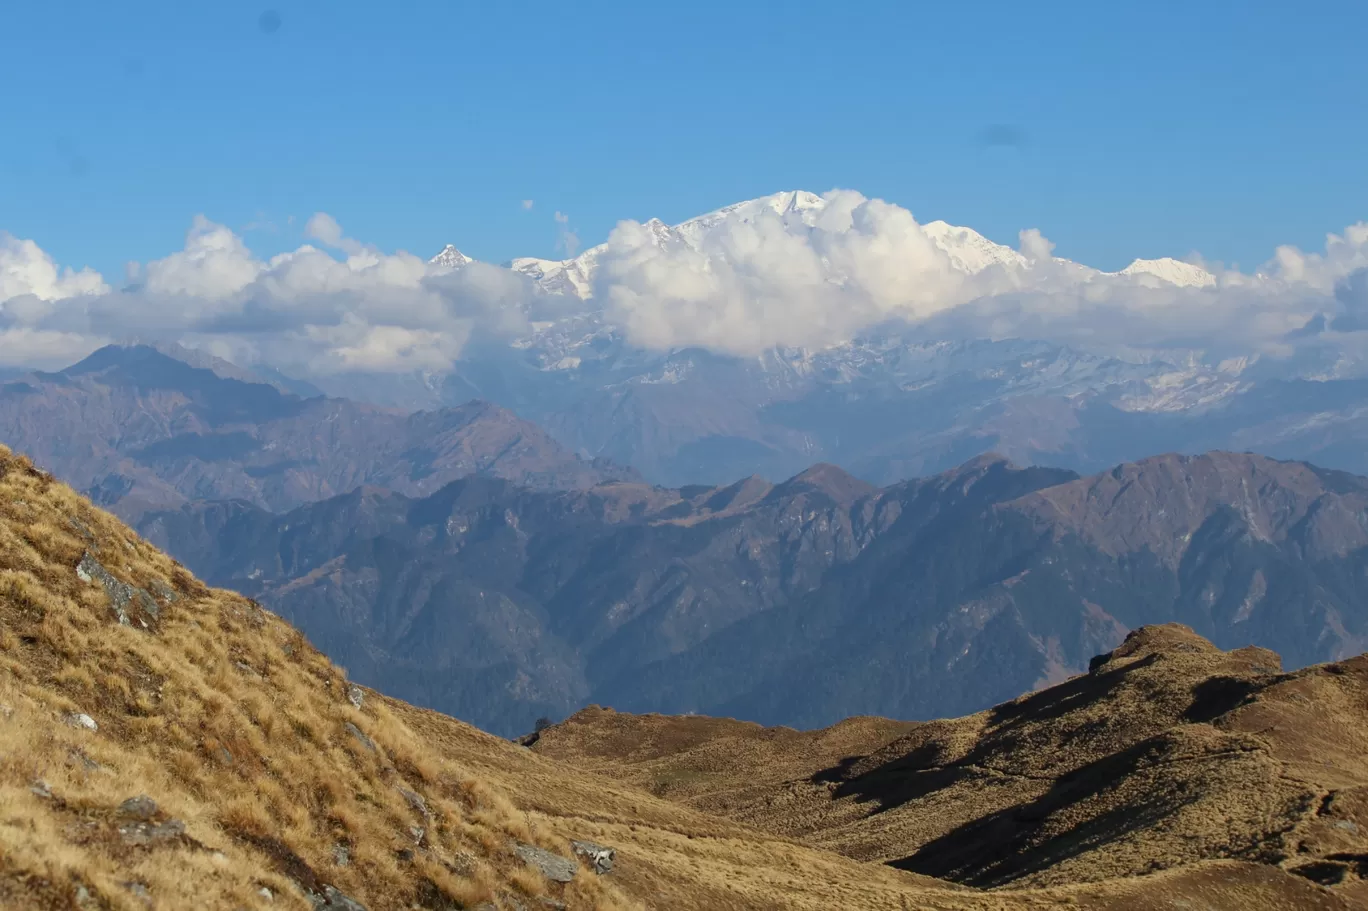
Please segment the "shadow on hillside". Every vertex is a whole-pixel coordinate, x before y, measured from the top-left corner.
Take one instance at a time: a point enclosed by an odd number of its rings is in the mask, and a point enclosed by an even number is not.
[[[1157,743],[1149,739],[1063,776],[1038,798],[1006,808],[971,821],[924,845],[914,854],[890,863],[893,867],[978,887],[996,887],[1045,869],[1131,834],[1151,827],[1198,799],[1197,793],[1150,793],[1145,801],[1107,805],[1104,793],[1136,772],[1144,758],[1152,758]],[[1083,821],[1061,832],[1048,823],[1083,816]],[[1083,805],[1099,797],[1099,812]]]
[[[833,799],[852,797],[861,803],[876,802],[873,814],[881,813],[967,780],[988,780],[1002,777],[983,768],[994,766],[994,759],[1016,747],[1020,736],[1017,729],[1027,724],[1044,722],[1059,718],[1078,708],[1106,698],[1124,683],[1129,674],[1149,666],[1157,659],[1157,655],[1149,655],[1126,666],[1081,676],[993,709],[990,722],[993,729],[965,757],[950,763],[941,764],[942,745],[936,740],[921,744],[902,756],[861,774],[855,772],[855,767],[864,757],[847,757],[836,765],[815,773],[810,779],[815,783],[837,783]],[[1087,737],[1090,727],[1082,724],[1075,732]]]

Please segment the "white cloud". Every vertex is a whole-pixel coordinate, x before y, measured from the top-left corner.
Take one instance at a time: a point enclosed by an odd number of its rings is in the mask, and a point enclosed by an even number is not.
[[[50,256],[31,240],[22,240],[0,231],[0,303],[22,296],[30,295],[40,300],[49,301],[78,295],[103,293],[108,290],[101,276],[88,268],[77,271],[67,268],[59,269]]]
[[[217,299],[235,293],[253,282],[261,272],[262,264],[255,260],[241,239],[225,226],[213,223],[202,215],[197,215],[186,237],[185,248],[181,251],[146,264],[144,286],[150,293]]]
[[[534,200],[530,199],[523,199],[521,202],[521,206],[524,211],[529,211],[533,208],[534,204]]]
[[[478,262],[449,275],[406,252],[387,254],[347,238],[335,220],[321,213],[309,220],[309,235],[349,253],[344,261],[308,245],[266,260],[257,259],[230,229],[196,216],[182,251],[129,270],[134,287],[114,293],[93,272],[61,272],[34,242],[7,239],[0,249],[5,277],[0,312],[0,364],[43,367],[65,366],[110,340],[135,337],[188,343],[248,363],[259,360],[310,375],[353,370],[384,371],[448,369],[476,326],[501,335],[523,331],[535,291],[529,280],[506,269]]]
[[[574,258],[580,247],[580,240],[576,232],[569,227],[569,216],[557,210],[553,217],[557,225],[557,236],[556,249],[568,258]]]
[[[1106,273],[1053,257],[1054,245],[1035,228],[1021,231],[1016,254],[982,238],[919,225],[907,210],[848,191],[833,191],[800,211],[746,207],[683,233],[630,221],[619,223],[599,255],[593,294],[634,343],[653,348],[696,346],[747,356],[776,345],[818,348],[837,343],[889,319],[918,322],[951,336],[1052,338],[1102,346],[1273,345],[1327,304],[1334,285],[1355,269],[1368,267],[1368,225],[1357,225],[1329,238],[1324,255],[1283,248],[1257,276],[1218,270],[1207,287],[1183,287],[1149,272]],[[977,272],[962,266],[969,261],[985,264]]]
[[[356,241],[344,236],[340,225],[329,213],[317,212],[306,222],[304,230],[305,236],[318,241],[326,246],[342,250],[350,255],[358,255],[364,252],[365,247]]]
[[[794,209],[749,206],[676,232],[660,224],[625,221],[581,263],[593,269],[593,304],[637,346],[659,349],[691,346],[748,356],[775,345],[817,348],[840,342],[888,320],[908,320],[942,336],[1027,336],[1103,346],[1231,346],[1274,351],[1318,312],[1327,314],[1327,328],[1316,345],[1360,345],[1368,328],[1368,232],[1362,222],[1328,238],[1324,252],[1310,253],[1285,246],[1252,275],[1209,265],[1210,287],[1179,287],[1150,272],[1111,275],[1053,257],[1053,245],[1034,228],[1020,232],[1016,253],[971,233],[920,224],[903,208],[847,191],[834,191]],[[306,224],[307,236],[345,258],[309,245],[262,260],[234,232],[201,216],[195,217],[182,250],[129,270],[131,289],[113,292],[97,273],[60,268],[35,242],[0,234],[0,365],[64,366],[109,341],[135,336],[183,342],[240,362],[262,361],[300,374],[447,370],[472,337],[508,338],[527,330],[529,320],[552,319],[580,301],[540,292],[520,273],[481,262],[443,270],[405,252],[387,253],[348,237],[333,217],[317,212]],[[565,250],[579,245],[565,212],[553,215]]]

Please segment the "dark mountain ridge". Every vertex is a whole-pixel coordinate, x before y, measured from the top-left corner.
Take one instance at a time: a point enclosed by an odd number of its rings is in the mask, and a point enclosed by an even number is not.
[[[636,477],[633,472],[604,461],[584,461],[552,440],[544,431],[497,406],[479,401],[433,411],[410,413],[321,396],[303,397],[222,361],[181,349],[168,352],[144,345],[103,347],[79,363],[56,373],[36,372],[0,385],[0,435],[51,471],[126,519],[147,510],[173,508],[193,499],[238,499],[278,512],[374,483],[420,497],[459,477],[478,474],[509,478],[531,487],[587,487],[607,480]]]
[[[1086,670],[1090,657],[1115,647],[1129,630],[1149,623],[1182,622],[1223,648],[1274,644],[1292,667],[1345,657],[1368,645],[1368,479],[1253,455],[1216,452],[1198,457],[1162,455],[1086,478],[1056,468],[1018,468],[1000,457],[980,456],[955,470],[877,490],[832,466],[819,466],[776,486],[754,477],[725,487],[655,488],[635,482],[568,491],[530,490],[496,478],[464,478],[420,499],[368,487],[276,517],[249,503],[196,503],[144,516],[138,528],[209,580],[250,593],[298,625],[360,680],[508,734],[525,731],[539,715],[561,715],[592,701],[631,711],[697,712],[812,727],[858,713],[912,719],[968,713]]]

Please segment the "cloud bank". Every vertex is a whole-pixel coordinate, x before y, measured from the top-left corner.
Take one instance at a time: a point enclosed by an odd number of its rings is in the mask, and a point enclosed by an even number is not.
[[[1109,345],[1207,347],[1215,344],[1269,347],[1322,311],[1344,309],[1335,289],[1368,266],[1368,224],[1353,225],[1342,235],[1329,235],[1323,255],[1282,246],[1262,269],[1252,275],[1170,261],[1140,261],[1126,273],[1107,273],[1053,257],[1053,244],[1034,229],[1021,231],[1016,251],[948,229],[918,224],[906,209],[848,191],[832,191],[818,207],[784,213],[769,208],[716,222],[690,242],[681,242],[637,222],[620,222],[599,254],[594,293],[636,344],[659,348],[694,345],[741,355],[752,355],[774,345],[819,348],[845,340],[878,323],[904,320],[947,335],[996,338],[1025,336]],[[1201,282],[1200,286],[1177,284],[1163,276]]]
[[[596,311],[636,346],[655,350],[694,346],[746,357],[775,346],[823,348],[890,322],[905,322],[945,337],[1035,337],[1096,346],[1230,348],[1276,352],[1303,339],[1360,347],[1368,329],[1368,223],[1329,236],[1321,253],[1281,247],[1253,274],[1171,261],[1139,261],[1123,273],[1106,273],[1053,257],[1053,245],[1035,229],[1021,232],[1015,250],[941,223],[922,224],[899,206],[838,189],[824,196],[783,194],[717,212],[674,230],[656,222],[621,221],[604,244],[585,252],[577,266],[593,276],[590,302],[548,293],[532,276],[476,261],[451,270],[404,252],[386,253],[347,235],[331,215],[316,213],[304,227],[309,244],[268,259],[256,257],[237,233],[198,215],[181,250],[131,269],[129,286],[117,291],[98,273],[61,267],[34,242],[0,234],[0,366],[63,367],[107,342],[136,337],[178,342],[242,363],[263,362],[307,377],[349,372],[445,371],[459,358],[473,335],[508,342],[558,313]],[[564,216],[556,212],[565,247],[578,243]]]
[[[408,253],[385,254],[345,236],[336,221],[322,212],[308,221],[307,236],[346,254],[341,260],[309,244],[267,260],[257,259],[238,236],[224,226],[196,216],[182,250],[132,270],[133,284],[115,292],[95,272],[60,270],[36,244],[0,234],[0,365],[46,367],[70,364],[101,345],[133,337],[184,343],[242,363],[263,362],[315,376],[348,371],[441,371],[450,367],[475,327],[510,335],[524,330],[528,303],[537,293],[530,281],[505,269],[476,262],[457,272],[440,269]]]

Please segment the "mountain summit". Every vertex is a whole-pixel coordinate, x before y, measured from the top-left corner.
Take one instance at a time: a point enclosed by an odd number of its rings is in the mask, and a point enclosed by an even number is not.
[[[678,244],[700,251],[708,232],[727,220],[747,224],[763,213],[775,215],[796,232],[812,227],[827,209],[827,199],[816,193],[794,189],[735,203],[671,226],[653,218],[645,223],[657,247]],[[937,220],[921,225],[922,230],[947,256],[956,270],[972,275],[993,267],[1018,270],[1030,264],[1026,256],[1009,246],[997,244],[972,229]],[[509,265],[513,270],[529,277],[546,291],[587,299],[591,297],[595,272],[607,245],[599,244],[570,259],[558,261],[533,258],[514,258]],[[1120,273],[1105,273],[1063,259],[1057,262],[1083,276],[1096,275],[1143,276],[1181,287],[1205,287],[1215,284],[1215,278],[1200,267],[1168,258],[1150,260],[1138,259]],[[445,267],[460,267],[472,261],[451,244],[429,261]]]

